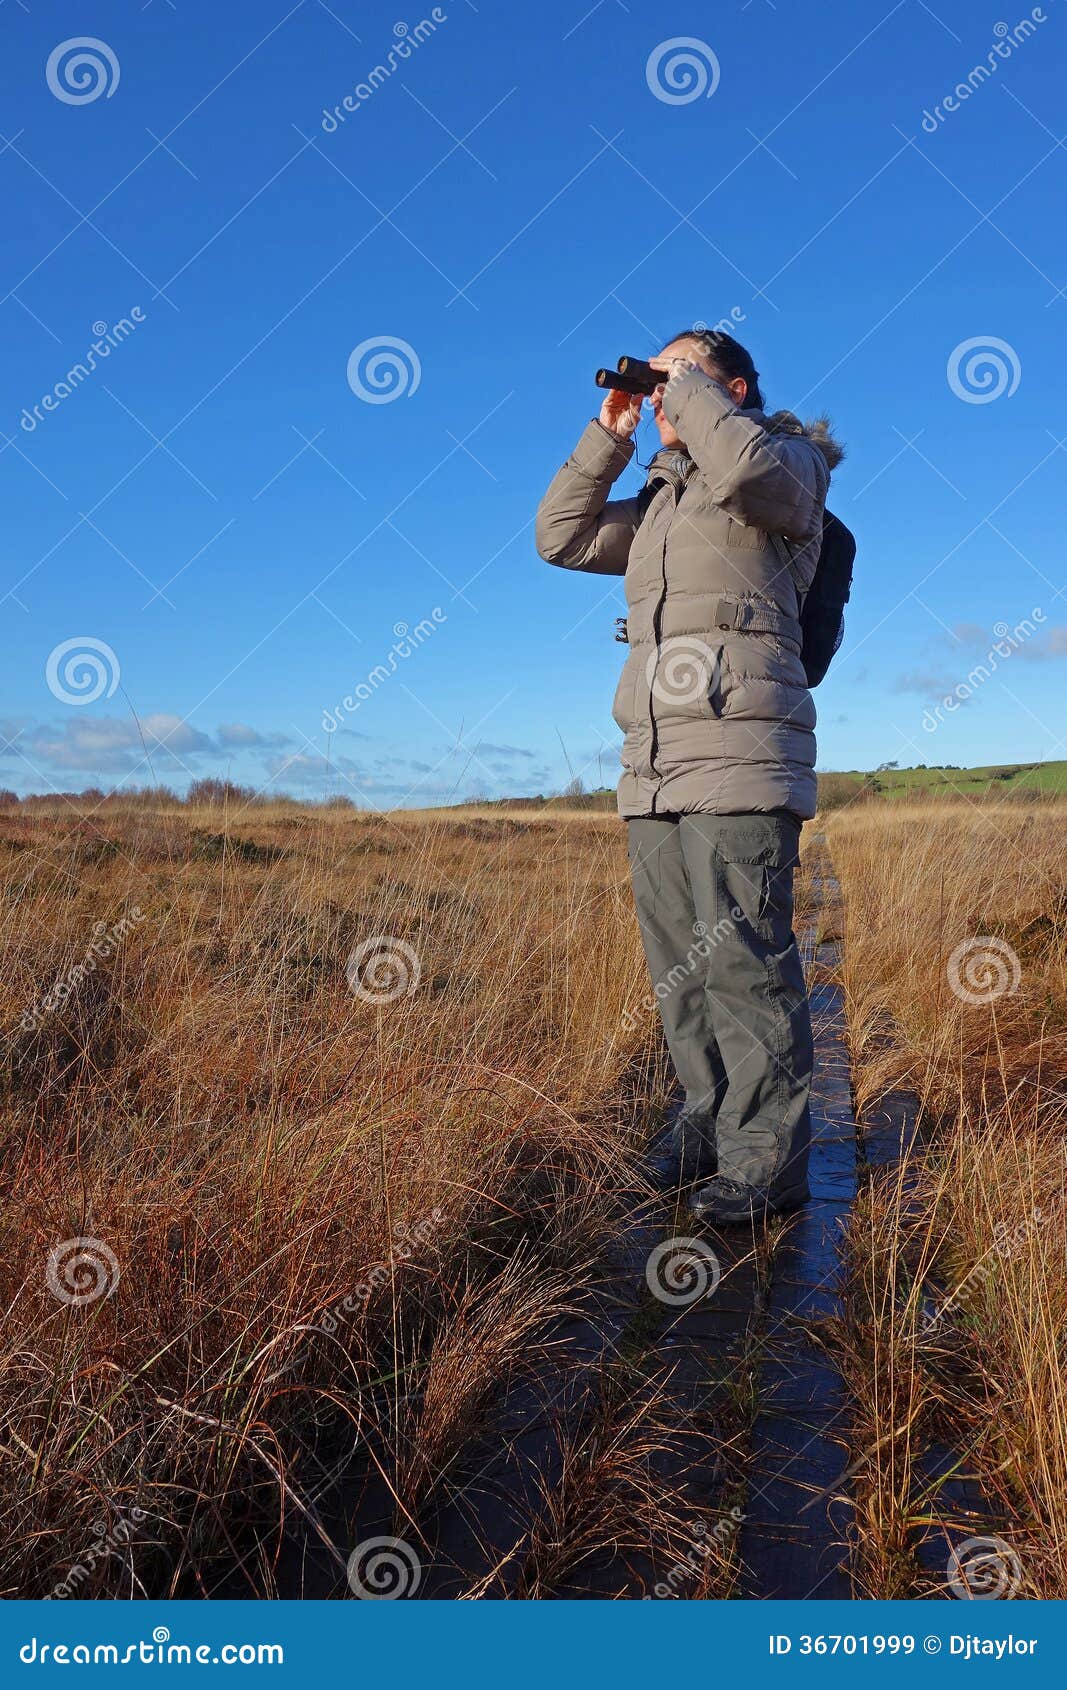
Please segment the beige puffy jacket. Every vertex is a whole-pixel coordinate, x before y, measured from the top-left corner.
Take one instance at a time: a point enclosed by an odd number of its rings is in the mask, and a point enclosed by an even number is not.
[[[616,691],[613,714],[624,735],[618,810],[625,817],[695,812],[730,814],[786,810],[804,819],[815,812],[815,710],[802,667],[799,611],[817,563],[830,470],[842,456],[823,419],[804,427],[792,414],[738,409],[719,384],[693,368],[669,381],[662,404],[685,447],[685,453],[658,452],[640,495],[610,502],[609,491],[632,457],[633,445],[592,421],[553,480],[537,512],[538,553],[548,562],[592,573],[625,575],[630,651]]]

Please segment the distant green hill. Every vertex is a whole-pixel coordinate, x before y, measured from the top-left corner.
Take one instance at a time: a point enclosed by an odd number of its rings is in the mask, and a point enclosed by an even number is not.
[[[920,798],[951,797],[955,794],[975,798],[1033,794],[1067,794],[1067,760],[1039,763],[994,765],[965,769],[950,767],[883,768],[873,771],[821,771],[818,775],[819,808],[825,812],[864,797],[905,801]],[[447,808],[567,809],[614,812],[617,803],[614,787],[579,792],[576,782],[563,794],[467,800]]]
[[[972,798],[1032,792],[1049,794],[1067,793],[1067,760],[1041,763],[993,765],[964,769],[949,767],[884,768],[874,771],[825,771],[818,774],[820,808],[834,808],[853,800],[865,792],[872,797],[903,800],[919,797],[951,796],[956,793]]]

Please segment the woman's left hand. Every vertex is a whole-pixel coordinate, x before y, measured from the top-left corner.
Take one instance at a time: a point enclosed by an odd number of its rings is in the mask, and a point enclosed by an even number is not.
[[[700,366],[691,359],[676,357],[669,360],[656,357],[648,359],[649,366],[664,373],[666,382],[690,371],[700,371]]]

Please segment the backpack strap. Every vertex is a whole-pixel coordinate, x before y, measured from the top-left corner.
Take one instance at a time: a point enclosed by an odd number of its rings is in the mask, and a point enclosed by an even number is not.
[[[799,544],[794,548],[783,534],[769,535],[772,547],[789,571],[789,576],[797,595],[798,613],[802,613],[806,593],[800,587],[795,576],[795,562],[798,554],[804,547]]]

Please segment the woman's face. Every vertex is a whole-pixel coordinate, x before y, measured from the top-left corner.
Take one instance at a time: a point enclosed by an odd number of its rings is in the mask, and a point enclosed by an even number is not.
[[[743,406],[747,392],[747,385],[743,378],[737,377],[727,383],[698,343],[684,338],[667,345],[657,356],[662,359],[684,358],[696,364],[725,389],[735,404]],[[663,387],[658,387],[650,398],[655,423],[663,447],[669,449],[681,449],[685,446],[662,408]]]

